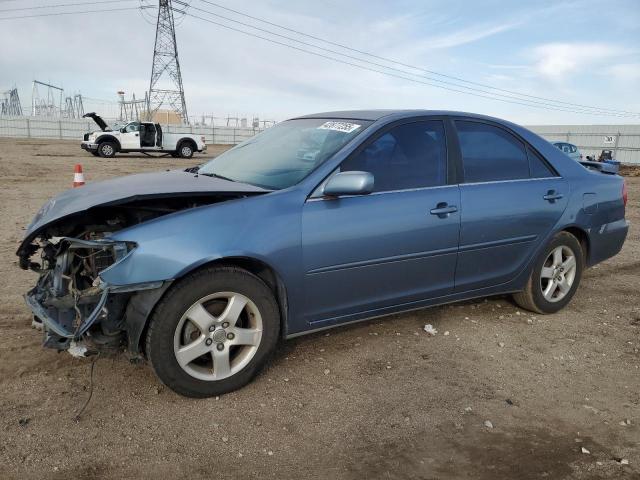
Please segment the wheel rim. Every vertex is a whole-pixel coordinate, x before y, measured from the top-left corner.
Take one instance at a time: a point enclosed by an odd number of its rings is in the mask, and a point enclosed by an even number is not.
[[[192,151],[190,147],[184,146],[186,147],[182,147],[181,152],[183,156],[187,156],[187,157],[191,155],[192,153]]]
[[[575,280],[576,272],[576,258],[574,253],[568,246],[559,246],[552,250],[549,254],[542,267],[540,279],[540,288],[545,299],[550,302],[557,302],[563,299],[570,291]]]
[[[102,150],[102,151],[104,155],[109,156],[113,153],[113,149],[110,145],[106,144],[108,145],[103,145]]]
[[[192,377],[206,381],[215,381],[230,377],[244,368],[256,354],[262,338],[262,317],[256,305],[244,295],[234,292],[218,292],[202,298],[189,307],[179,321],[174,334],[174,355],[181,368]]]

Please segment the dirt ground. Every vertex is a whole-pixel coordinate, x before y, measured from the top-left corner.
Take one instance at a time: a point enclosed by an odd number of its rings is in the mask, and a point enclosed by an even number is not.
[[[514,306],[505,296],[379,319],[286,342],[263,373],[244,389],[219,398],[196,400],[183,398],[160,386],[149,367],[129,364],[124,356],[96,361],[93,398],[79,423],[72,419],[88,396],[90,362],[41,348],[41,333],[30,328],[30,315],[20,296],[35,283],[36,275],[19,269],[14,254],[28,221],[49,197],[71,186],[74,163],[82,162],[88,182],[130,173],[189,166],[202,161],[124,156],[104,161],[82,152],[76,142],[0,139],[0,256],[0,478],[184,478],[445,479],[640,479],[640,177],[628,177],[631,232],[620,255],[586,272],[576,297],[563,312],[548,316],[533,315]],[[430,322],[439,332],[431,337],[421,329]]]

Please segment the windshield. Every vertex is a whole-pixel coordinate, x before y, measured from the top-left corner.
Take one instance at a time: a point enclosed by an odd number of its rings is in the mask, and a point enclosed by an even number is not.
[[[220,176],[231,180],[255,185],[269,189],[283,189],[296,184],[329,158],[372,123],[371,121],[355,120],[298,119],[282,122],[240,144],[202,166],[197,173]]]

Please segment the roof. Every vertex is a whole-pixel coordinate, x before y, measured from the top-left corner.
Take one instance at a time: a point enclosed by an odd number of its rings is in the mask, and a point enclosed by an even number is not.
[[[442,115],[461,116],[486,119],[502,122],[505,121],[500,119],[483,115],[465,112],[440,110],[406,109],[378,109],[374,110],[352,110],[325,112],[312,114],[301,116],[295,118],[322,118],[341,119],[362,120],[375,121],[387,116],[391,116],[395,118],[401,118],[419,116],[429,116]]]

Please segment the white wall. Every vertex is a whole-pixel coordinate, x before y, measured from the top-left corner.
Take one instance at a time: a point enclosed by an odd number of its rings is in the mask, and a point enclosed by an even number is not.
[[[631,164],[640,164],[640,125],[546,125],[544,126],[528,126],[528,128],[549,141],[562,141],[574,144],[578,147],[583,155],[592,155],[599,156],[602,150],[614,150],[613,158],[621,162]]]
[[[99,130],[96,124],[90,119],[51,119],[40,117],[12,117],[2,116],[0,120],[0,136],[6,137],[27,138],[58,139],[73,139],[81,141],[84,133]],[[220,126],[190,126],[168,125],[162,127],[165,133],[191,133],[197,135],[204,135],[207,144],[237,144],[262,131],[262,129]]]

